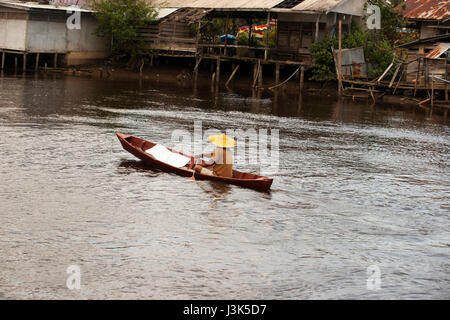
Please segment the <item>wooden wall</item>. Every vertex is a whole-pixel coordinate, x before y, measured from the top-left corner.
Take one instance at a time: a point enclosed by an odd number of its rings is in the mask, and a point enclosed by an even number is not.
[[[171,21],[167,22],[160,22],[162,23],[150,25],[140,29],[138,33],[138,39],[146,41],[150,49],[174,51],[196,52],[196,36],[191,33],[189,25],[187,23]]]

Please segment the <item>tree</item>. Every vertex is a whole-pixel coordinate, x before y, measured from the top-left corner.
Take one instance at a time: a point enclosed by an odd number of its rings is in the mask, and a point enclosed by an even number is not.
[[[127,54],[132,61],[144,53],[145,43],[141,40],[137,39],[138,29],[155,20],[157,15],[156,8],[144,0],[90,0],[89,4],[98,22],[97,34],[106,37],[111,43],[113,54]]]

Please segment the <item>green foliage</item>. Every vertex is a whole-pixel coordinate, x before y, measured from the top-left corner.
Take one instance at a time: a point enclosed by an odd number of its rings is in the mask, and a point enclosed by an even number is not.
[[[144,52],[144,42],[136,39],[138,29],[155,20],[157,13],[154,7],[150,6],[145,0],[89,0],[90,8],[95,11],[94,15],[98,21],[97,34],[105,37],[112,43],[112,49],[114,54],[121,54],[126,53],[133,59]]]
[[[312,75],[311,79],[314,80],[321,81],[335,79],[336,77],[334,60],[331,48],[337,46],[337,40],[333,36],[333,38],[328,35],[322,42],[316,42],[311,45],[310,49],[313,58],[315,62],[314,68],[312,70]]]

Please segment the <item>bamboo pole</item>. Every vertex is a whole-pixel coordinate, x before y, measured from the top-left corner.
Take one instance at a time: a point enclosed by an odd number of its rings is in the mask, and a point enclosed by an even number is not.
[[[339,45],[338,59],[338,67],[339,71],[338,78],[338,89],[339,95],[342,95],[342,20],[343,19],[339,18],[339,37],[338,41]]]
[[[402,79],[404,74],[406,71],[406,67],[405,67],[402,72],[402,74],[401,74],[394,90],[393,94],[395,95],[395,94],[400,83]]]
[[[389,85],[389,88],[391,88],[394,82],[398,72],[401,66],[401,64],[399,64],[395,71],[393,76]]]

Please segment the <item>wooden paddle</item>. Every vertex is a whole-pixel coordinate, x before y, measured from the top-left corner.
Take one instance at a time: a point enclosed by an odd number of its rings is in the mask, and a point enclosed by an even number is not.
[[[198,159],[194,157],[194,165],[192,169],[193,169],[193,175],[187,180],[190,181],[196,181],[195,176],[195,170],[194,168],[197,163],[197,161]]]

